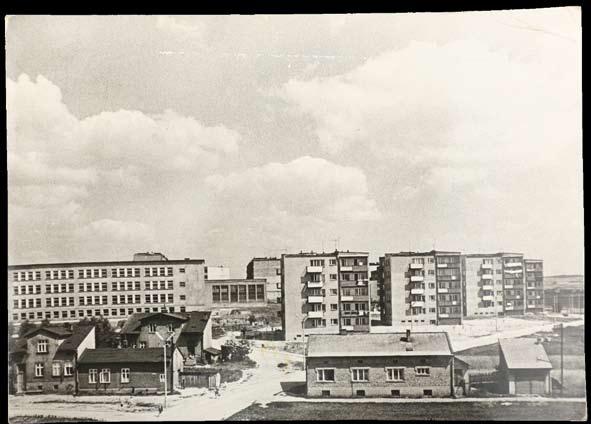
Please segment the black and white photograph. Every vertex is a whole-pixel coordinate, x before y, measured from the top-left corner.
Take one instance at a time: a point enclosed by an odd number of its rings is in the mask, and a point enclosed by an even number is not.
[[[17,14],[5,16],[7,207],[8,423],[21,424],[111,421],[342,421],[346,420],[583,421],[587,419],[585,353],[585,240],[583,183],[582,16],[580,5],[514,9],[375,13],[127,14]]]

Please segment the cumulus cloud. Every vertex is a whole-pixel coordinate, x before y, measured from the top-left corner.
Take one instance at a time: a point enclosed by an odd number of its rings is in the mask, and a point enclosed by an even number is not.
[[[215,175],[207,177],[205,181],[207,186],[223,204],[233,203],[239,205],[240,210],[274,206],[279,211],[298,216],[312,216],[330,219],[359,221],[374,220],[380,216],[374,200],[369,198],[366,175],[358,168],[338,165],[324,159],[305,156],[286,163],[270,163],[265,165],[226,175]]]

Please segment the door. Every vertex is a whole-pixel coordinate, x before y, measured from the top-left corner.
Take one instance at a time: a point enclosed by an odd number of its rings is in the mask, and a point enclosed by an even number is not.
[[[18,371],[17,373],[16,388],[16,393],[22,393],[25,391],[24,382],[24,374],[22,371]]]

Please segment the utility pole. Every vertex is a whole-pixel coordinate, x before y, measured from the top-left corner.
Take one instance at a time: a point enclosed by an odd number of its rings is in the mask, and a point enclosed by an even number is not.
[[[564,377],[564,366],[563,362],[564,356],[563,350],[564,342],[564,324],[562,323],[560,324],[561,330],[561,351],[560,349],[561,355],[561,396],[563,395]]]
[[[155,334],[163,341],[163,345],[164,357],[163,361],[164,369],[164,403],[163,408],[166,408],[167,402],[167,371],[166,373],[167,365],[167,360],[166,349],[168,341],[174,336],[174,332],[172,333],[165,339],[157,332]],[[173,370],[171,370],[172,374]]]

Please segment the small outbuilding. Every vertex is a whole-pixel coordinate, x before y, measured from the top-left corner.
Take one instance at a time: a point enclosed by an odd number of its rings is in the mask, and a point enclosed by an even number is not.
[[[517,338],[513,339],[502,339],[499,341],[500,351],[500,359],[499,368],[501,380],[501,385],[508,394],[551,394],[552,385],[550,373],[552,369],[552,365],[540,340],[531,338]]]

